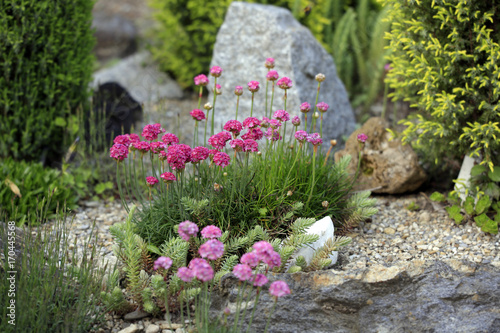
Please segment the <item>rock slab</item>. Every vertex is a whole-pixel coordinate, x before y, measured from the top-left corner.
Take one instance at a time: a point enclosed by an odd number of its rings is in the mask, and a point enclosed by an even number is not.
[[[356,190],[371,190],[375,193],[381,193],[396,194],[414,191],[420,187],[426,179],[426,174],[419,164],[418,157],[409,144],[403,145],[400,140],[391,140],[391,135],[386,129],[390,126],[384,119],[377,117],[372,117],[359,129],[353,132],[348,139],[344,150],[338,151],[335,155],[335,161],[338,161],[346,155],[350,155],[352,159],[350,164],[350,168],[354,174],[357,168],[359,152],[362,148],[361,165],[356,186]],[[361,133],[366,134],[368,138],[363,147],[361,148],[357,140],[357,135]]]
[[[92,30],[94,28],[94,35],[96,39],[96,44],[94,48],[94,53],[99,60],[105,60],[117,57],[120,58],[128,56],[134,53],[137,49],[137,44],[138,32],[133,22],[122,16],[117,14],[111,14],[100,12],[93,14]]]
[[[396,332],[432,332],[449,333],[500,332],[500,270],[491,265],[478,265],[457,260],[437,261],[416,260],[389,267],[375,265],[362,269],[351,271],[340,271],[332,270],[307,273],[280,274],[272,278],[283,280],[289,284],[292,293],[279,299],[269,333],[292,333],[313,332],[317,333],[358,332],[365,333]],[[236,300],[238,285],[236,278],[228,276],[222,279],[222,288],[214,299],[214,315],[229,305]],[[274,302],[266,290],[262,290],[260,298],[252,328],[256,332],[263,332]]]
[[[334,139],[340,142],[342,135],[348,135],[354,130],[355,120],[345,87],[338,77],[333,58],[316,40],[309,30],[298,22],[288,10],[279,7],[241,2],[233,2],[228,9],[224,22],[217,35],[211,66],[220,66],[223,70],[222,75],[216,82],[222,86],[222,95],[218,96],[216,102],[216,114],[215,129],[220,130],[225,122],[235,117],[236,97],[233,92],[236,85],[244,87],[244,92],[240,99],[238,120],[250,117],[251,95],[247,88],[247,82],[254,80],[260,82],[260,90],[255,94],[254,101],[253,116],[260,117],[265,116],[266,70],[264,64],[267,57],[275,58],[275,69],[281,77],[288,76],[293,82],[293,86],[287,93],[287,110],[291,116],[300,115],[304,122],[304,116],[300,111],[300,104],[304,102],[315,103],[317,87],[316,74],[323,73],[327,79],[322,83],[318,102],[327,102],[331,108],[324,114],[323,134],[325,142]],[[272,110],[284,109],[283,90],[276,87]],[[213,76],[211,79],[209,91],[213,89]],[[270,86],[268,100],[270,104],[271,92]],[[307,121],[310,125],[312,110]],[[209,101],[213,100],[213,95],[209,95]],[[329,145],[324,143],[324,148],[328,149]]]

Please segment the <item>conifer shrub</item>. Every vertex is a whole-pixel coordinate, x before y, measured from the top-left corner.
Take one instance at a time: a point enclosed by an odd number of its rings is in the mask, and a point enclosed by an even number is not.
[[[391,6],[388,19],[392,21],[392,29],[388,36],[392,53],[389,58],[392,68],[388,74],[387,81],[394,90],[392,94],[393,100],[407,100],[417,111],[402,123],[407,127],[402,133],[402,142],[411,143],[428,159],[437,163],[447,157],[458,160],[466,154],[482,158],[482,163],[492,171],[494,166],[500,164],[498,155],[500,130],[498,126],[500,119],[500,71],[498,66],[500,53],[499,38],[500,34],[499,1],[472,1],[461,0],[450,2],[431,0],[421,0],[409,1],[404,0],[386,1],[382,3]]]
[[[59,160],[64,150],[63,140],[67,117],[88,101],[89,92],[88,87],[91,77],[93,62],[91,53],[94,41],[90,27],[93,2],[84,0],[70,1],[42,0],[38,1],[16,0],[0,1],[0,113],[2,118],[0,122],[0,158],[12,157],[16,160],[45,160],[46,164]]]

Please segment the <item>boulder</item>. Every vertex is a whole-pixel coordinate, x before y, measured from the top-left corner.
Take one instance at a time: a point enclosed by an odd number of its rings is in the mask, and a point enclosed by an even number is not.
[[[368,333],[393,332],[438,332],[443,333],[472,332],[500,332],[500,268],[491,265],[477,264],[455,260],[439,261],[416,260],[389,267],[378,265],[352,271],[329,270],[306,273],[278,274],[270,280],[284,280],[290,287],[292,293],[279,299],[271,323],[269,333],[285,333],[313,332],[317,333],[356,332]],[[212,306],[212,315],[219,315],[224,308],[234,309],[238,290],[238,280],[228,275],[222,279],[220,288],[214,295]],[[253,332],[263,332],[274,302],[266,290],[262,289],[252,325]],[[248,313],[243,325],[245,329],[250,317]],[[231,313],[230,321],[235,313]]]
[[[160,71],[157,64],[153,61],[150,53],[146,51],[137,53],[118,62],[114,66],[97,71],[93,75],[93,81],[90,86],[95,89],[101,84],[112,81],[118,83],[122,86],[130,93],[131,97],[140,103],[155,103],[162,99],[177,99],[182,98],[183,92],[176,82],[165,73]]]
[[[334,138],[340,141],[343,135],[348,135],[355,129],[355,118],[344,85],[338,77],[333,58],[317,41],[308,29],[300,24],[292,15],[290,11],[279,7],[234,1],[229,7],[224,22],[218,32],[212,59],[211,66],[220,66],[223,70],[222,75],[217,82],[222,86],[222,95],[217,96],[215,111],[215,129],[220,130],[226,121],[234,118],[236,103],[234,88],[238,85],[244,87],[244,92],[240,99],[238,120],[250,116],[251,94],[247,88],[248,82],[254,80],[260,82],[260,90],[255,93],[253,115],[262,118],[265,114],[266,75],[267,69],[264,65],[266,58],[271,57],[275,59],[275,69],[281,77],[289,77],[294,84],[287,94],[287,110],[291,116],[301,115],[303,123],[304,117],[300,110],[300,104],[304,102],[315,103],[317,89],[316,74],[323,73],[327,79],[322,83],[318,101],[328,103],[330,107],[325,114],[323,128],[324,142]],[[283,90],[275,86],[273,110],[284,109]],[[209,91],[213,89],[213,77],[210,77]],[[271,97],[271,90],[269,86],[268,103]],[[312,110],[309,114],[308,126],[310,123]],[[324,143],[323,148],[328,149],[329,145]],[[209,102],[214,98],[210,93]],[[319,132],[319,125],[315,132]],[[294,127],[289,125],[288,130]]]
[[[393,194],[409,192],[416,190],[426,179],[426,174],[419,164],[418,157],[410,145],[403,145],[400,140],[391,140],[391,134],[386,130],[389,126],[387,122],[383,119],[378,117],[372,117],[362,127],[351,134],[346,143],[345,149],[335,153],[335,162],[344,156],[349,154],[352,158],[350,167],[354,174],[357,168],[359,152],[362,148],[361,165],[356,186],[356,190],[371,190],[376,193],[384,193]],[[361,133],[366,134],[368,138],[361,149],[356,136]]]
[[[94,34],[96,40],[96,44],[94,48],[94,52],[98,60],[107,60],[113,58],[122,58],[133,54],[137,49],[137,42],[138,32],[132,21],[131,21],[121,15],[98,12],[93,14],[92,29],[95,29]]]

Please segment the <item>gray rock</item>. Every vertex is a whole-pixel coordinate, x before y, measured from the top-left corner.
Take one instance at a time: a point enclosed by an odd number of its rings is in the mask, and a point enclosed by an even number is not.
[[[151,315],[147,312],[140,310],[136,310],[134,311],[129,313],[124,316],[123,319],[128,321],[132,321],[137,320],[150,316]]]
[[[120,58],[128,56],[134,53],[137,48],[137,41],[138,33],[136,28],[132,22],[126,18],[120,15],[113,15],[106,13],[98,12],[93,15],[92,29],[95,29],[94,34],[96,40],[96,44],[94,48],[94,53],[99,60],[104,60],[117,57]]]
[[[364,269],[345,271],[330,270],[307,273],[281,274],[272,278],[286,281],[289,284],[292,294],[279,299],[269,332],[313,332],[317,333],[350,332],[438,332],[442,333],[471,332],[500,332],[500,269],[490,265],[480,265],[456,260],[438,261],[415,260],[389,267],[374,265]],[[213,315],[219,314],[226,306],[233,307],[238,290],[238,284],[235,278],[228,276],[222,279],[221,289],[215,296],[213,302]],[[264,289],[261,295],[252,328],[255,332],[262,332],[274,301]]]
[[[117,333],[135,333],[139,331],[140,330],[138,326],[134,324],[133,324],[129,326],[128,327],[121,330]]]
[[[300,115],[304,119],[299,107],[304,102],[315,103],[317,83],[315,79],[316,74],[323,73],[327,79],[322,83],[318,102],[326,102],[331,106],[324,116],[323,133],[325,143],[323,147],[328,149],[330,139],[340,140],[342,135],[348,135],[354,130],[355,124],[354,115],[344,86],[338,77],[333,59],[314,37],[308,29],[295,20],[290,11],[279,7],[241,2],[233,2],[228,9],[224,22],[217,35],[211,66],[219,66],[223,69],[222,76],[217,79],[222,88],[222,95],[217,96],[215,128],[217,132],[227,120],[234,119],[236,97],[233,92],[236,85],[244,87],[244,92],[240,99],[238,120],[243,119],[250,115],[251,95],[247,88],[247,82],[254,80],[260,82],[260,90],[255,94],[253,116],[262,117],[265,112],[265,91],[267,70],[264,65],[266,58],[271,57],[275,59],[275,69],[281,77],[288,76],[293,82],[293,87],[288,90],[287,109],[291,116]],[[284,108],[283,90],[276,86],[273,107],[273,111]],[[209,91],[213,89],[213,77],[210,77]],[[309,127],[312,110],[309,114],[308,126]],[[210,93],[209,102],[214,98]],[[271,96],[269,87],[269,101]],[[316,131],[319,132],[319,123]]]
[[[175,81],[166,74],[160,71],[157,64],[153,61],[149,52],[145,51],[133,55],[122,60],[115,65],[109,68],[105,68],[93,74],[93,81],[90,86],[95,89],[101,84],[112,81],[117,82],[127,90],[133,98],[140,103],[154,103],[162,99],[177,99],[183,96],[182,90]]]
[[[160,326],[153,324],[151,324],[146,328],[145,333],[158,333],[160,330]]]

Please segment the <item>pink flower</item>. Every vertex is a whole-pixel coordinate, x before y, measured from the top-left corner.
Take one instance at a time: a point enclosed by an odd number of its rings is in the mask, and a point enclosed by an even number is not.
[[[204,227],[201,232],[202,237],[211,239],[214,238],[218,238],[222,236],[222,231],[217,227],[213,225],[209,225],[209,226]]]
[[[174,174],[170,172],[165,172],[159,176],[161,177],[159,178],[163,179],[164,183],[172,183],[172,182],[177,180]]]
[[[218,240],[214,239],[210,239],[202,245],[200,246],[199,250],[199,254],[200,254],[202,258],[207,258],[210,260],[214,260],[218,259],[223,256],[224,248],[224,244]]]
[[[154,262],[154,266],[153,269],[156,270],[161,267],[162,268],[166,270],[170,268],[172,264],[172,259],[168,257],[161,256]]]
[[[159,134],[166,131],[162,127],[161,129],[161,124],[157,123],[158,124],[149,124],[145,126],[143,130],[142,135],[146,140],[151,141],[156,140]]]
[[[358,134],[357,137],[358,142],[363,143],[365,143],[368,138],[366,134],[362,133],[360,134]]]
[[[179,139],[175,134],[169,133],[167,133],[162,136],[162,141],[169,146],[173,144],[177,144],[179,143]]]
[[[222,152],[219,152],[215,154],[213,160],[214,164],[223,168],[230,164],[230,162],[231,158],[226,153]]]
[[[223,131],[214,135],[209,138],[208,143],[213,147],[218,150],[222,150],[225,146],[228,140],[232,138],[231,134],[228,132]]]
[[[209,149],[205,147],[201,146],[198,146],[193,149],[191,153],[191,163],[195,164],[208,158],[209,154]]]
[[[307,138],[308,135],[306,131],[300,130],[296,132],[294,136],[300,142],[304,142]]]
[[[183,170],[186,163],[190,162],[191,158],[191,154],[192,150],[188,145],[182,144],[174,145],[168,147],[167,157],[167,161],[170,166],[173,170]]]
[[[140,141],[140,142],[133,143],[133,147],[142,153],[145,153],[149,151],[150,149],[150,145],[149,143],[144,141]]]
[[[180,267],[178,270],[177,275],[181,280],[187,283],[191,282],[194,277],[194,272],[190,269],[186,267]]]
[[[245,264],[253,268],[257,266],[258,265],[260,261],[260,257],[254,252],[248,252],[243,255],[240,260],[242,264]]]
[[[187,241],[198,233],[198,226],[194,223],[190,221],[187,220],[179,224],[178,231],[179,234],[183,240]]]
[[[158,158],[163,161],[167,159],[167,152],[163,151],[160,151]]]
[[[282,137],[279,132],[279,130],[271,128],[268,128],[265,134],[266,138],[271,141],[277,141],[281,139],[282,139]]]
[[[240,133],[242,129],[242,125],[239,121],[235,120],[230,120],[224,125],[223,129],[232,133],[234,137],[237,137]]]
[[[329,105],[328,104],[324,102],[321,102],[316,105],[316,106],[320,112],[324,112],[323,113],[327,111],[329,107]]]
[[[284,110],[277,110],[273,115],[273,117],[283,122],[290,120],[290,117],[288,112]]]
[[[115,143],[110,149],[110,157],[113,158],[118,161],[123,161],[126,157],[127,159],[129,151],[128,148],[123,144],[117,144]]]
[[[252,278],[251,281],[253,282],[253,286],[260,287],[264,285],[268,282],[268,280],[266,276],[262,274],[258,274]]]
[[[212,161],[213,159],[213,158],[215,155],[216,154],[220,151],[216,149],[212,149],[210,150],[209,151],[209,156]]]
[[[164,150],[166,147],[165,143],[161,142],[151,142],[150,147],[150,149],[152,152],[157,154]]]
[[[252,247],[257,253],[268,252],[274,251],[274,249],[272,245],[269,242],[265,241],[258,241],[260,242],[256,242]]]
[[[245,264],[239,264],[235,266],[234,267],[232,273],[241,281],[245,281],[250,279],[252,275],[252,271],[251,267]]]
[[[271,269],[275,267],[280,267],[281,265],[281,257],[278,253],[273,250],[268,256],[264,256],[263,261],[268,265],[269,269]]]
[[[235,95],[240,96],[243,94],[243,88],[240,86],[236,86],[234,91]]]
[[[272,296],[277,297],[281,297],[290,294],[290,290],[288,286],[284,281],[279,280],[271,283],[269,287],[269,292]]]
[[[291,121],[294,126],[300,126],[301,122],[300,118],[298,116],[294,116],[292,119],[292,121]]]
[[[265,62],[265,67],[269,69],[274,68],[275,64],[275,59],[273,58],[267,58]]]
[[[260,122],[258,118],[252,117],[247,117],[243,122],[243,127],[246,128],[254,128],[259,126],[260,124]]]
[[[260,126],[263,128],[268,128],[269,126],[269,121],[270,119],[266,117],[263,117],[262,122],[261,120]]]
[[[300,111],[304,113],[307,113],[311,111],[311,105],[307,102],[305,102],[300,105]]]
[[[210,70],[210,74],[215,77],[220,77],[222,72],[222,68],[218,66],[213,66]]]
[[[193,109],[190,113],[194,120],[199,121],[206,120],[205,115],[203,111],[199,109]]]
[[[269,119],[269,124],[272,129],[276,129],[280,128],[282,124],[279,120],[275,119],[271,119],[270,121]]]
[[[131,144],[138,142],[140,142],[140,138],[138,134],[133,133],[129,135],[130,143]]]
[[[159,182],[158,179],[152,176],[148,176],[147,178],[146,176],[146,181],[148,186],[151,187],[153,187],[155,184]]]
[[[244,146],[244,141],[240,139],[233,139],[235,140],[231,140],[230,143],[231,148],[232,148],[238,152],[243,150]]]
[[[248,84],[248,89],[253,93],[257,92],[259,89],[259,82],[257,81],[250,81]]]
[[[221,90],[221,86],[220,84],[216,84],[214,92],[216,95],[220,95],[222,94]]]
[[[388,72],[393,69],[390,63],[388,63],[384,66],[384,70],[387,72]]]
[[[264,134],[260,128],[256,127],[257,128],[249,128],[246,134],[242,135],[241,139],[242,138],[244,140],[252,139],[253,140],[261,140]]]
[[[258,152],[258,144],[255,140],[251,139],[245,139],[244,142],[243,151],[246,152]]]
[[[283,77],[277,81],[277,85],[281,88],[285,90],[291,88],[293,86],[292,81],[292,80],[287,77]]]
[[[270,70],[270,72],[269,70],[266,76],[266,79],[269,81],[274,81],[278,80],[279,76],[278,72],[274,70]]]
[[[204,86],[208,85],[209,81],[206,75],[202,74],[200,74],[194,78],[194,81],[195,85],[200,86],[198,85]]]
[[[314,145],[315,146],[321,145],[323,142],[319,134],[320,133],[313,133],[307,136],[307,141]]]
[[[120,135],[116,136],[113,142],[115,144],[121,144],[127,146],[125,147],[129,147],[131,143],[130,140],[130,136],[127,134],[123,135]]]
[[[204,282],[208,281],[212,279],[214,275],[214,272],[212,268],[209,263],[205,260],[200,258],[193,258],[189,264],[188,268],[192,270],[195,277],[199,280]]]

